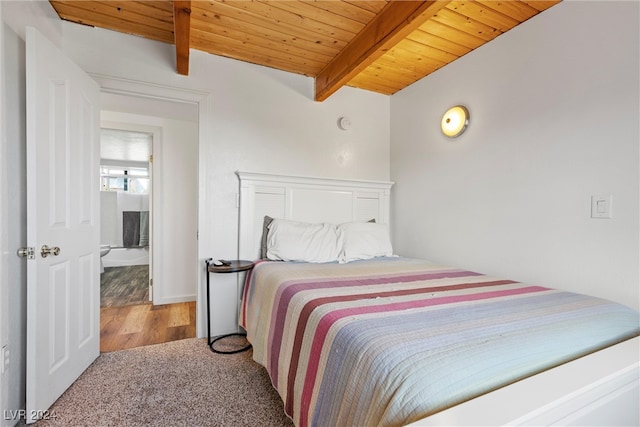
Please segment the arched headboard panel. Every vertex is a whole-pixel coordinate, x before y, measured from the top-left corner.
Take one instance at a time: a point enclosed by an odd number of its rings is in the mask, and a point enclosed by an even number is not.
[[[240,182],[239,233],[238,259],[258,259],[260,255],[260,246],[263,230],[264,216],[307,222],[317,222],[340,223],[354,221],[367,221],[374,219],[379,223],[389,224],[390,192],[393,182],[307,177],[243,172],[236,172]]]

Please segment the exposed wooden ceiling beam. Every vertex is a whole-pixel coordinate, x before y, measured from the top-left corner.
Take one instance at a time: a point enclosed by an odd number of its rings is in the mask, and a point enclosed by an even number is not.
[[[174,40],[176,51],[176,65],[178,74],[189,75],[189,69],[190,41],[191,0],[173,0],[174,18]]]
[[[391,1],[315,78],[315,101],[324,101],[346,83],[384,54],[395,45],[446,6],[449,1]]]

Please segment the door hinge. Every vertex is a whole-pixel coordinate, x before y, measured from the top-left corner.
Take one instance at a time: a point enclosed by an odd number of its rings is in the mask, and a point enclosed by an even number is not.
[[[151,278],[149,282],[149,301],[153,301],[153,278]]]
[[[23,247],[18,249],[17,254],[20,257],[25,257],[28,259],[35,259],[35,247]]]
[[[149,163],[153,163],[153,155],[150,155],[149,158]]]

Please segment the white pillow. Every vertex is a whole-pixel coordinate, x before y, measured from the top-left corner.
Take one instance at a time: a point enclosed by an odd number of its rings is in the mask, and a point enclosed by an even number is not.
[[[351,261],[393,255],[393,251],[389,236],[389,232],[386,224],[373,223],[369,222],[365,223],[352,222],[342,224],[337,227],[342,236],[343,244],[343,249],[339,258],[339,263],[346,263]]]
[[[274,219],[268,227],[267,244],[267,259],[271,260],[292,261],[302,261],[316,263],[320,263],[337,261],[342,249],[342,238],[334,224],[322,223],[306,223],[280,219]]]

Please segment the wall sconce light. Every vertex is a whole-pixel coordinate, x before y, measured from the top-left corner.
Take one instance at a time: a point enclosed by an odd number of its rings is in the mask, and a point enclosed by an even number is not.
[[[457,137],[463,133],[469,124],[469,112],[467,108],[461,105],[452,107],[446,111],[442,118],[441,125],[441,129],[444,135],[451,138]]]

